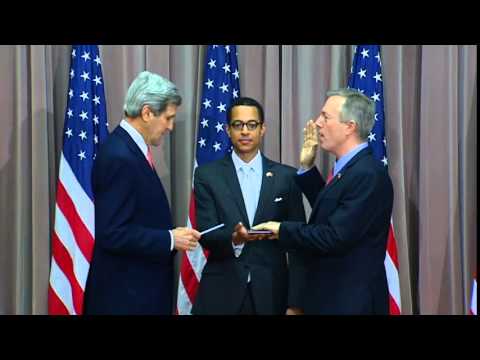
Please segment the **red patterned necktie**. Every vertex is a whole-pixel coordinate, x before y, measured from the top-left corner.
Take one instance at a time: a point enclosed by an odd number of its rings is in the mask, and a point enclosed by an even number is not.
[[[154,168],[154,166],[152,154],[150,146],[146,147],[148,148],[147,153],[147,160],[153,170]]]
[[[328,185],[332,180],[333,178],[333,168],[332,168],[328,175],[326,184]]]

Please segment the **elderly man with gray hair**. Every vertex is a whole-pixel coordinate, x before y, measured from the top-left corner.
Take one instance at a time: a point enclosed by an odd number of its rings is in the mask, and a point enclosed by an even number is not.
[[[305,314],[388,314],[389,307],[387,283],[384,265],[388,233],[393,203],[393,186],[387,171],[383,164],[374,158],[367,139],[374,123],[374,104],[369,98],[357,91],[348,89],[342,89],[326,93],[328,98],[315,122],[311,119],[304,130],[304,142],[300,156],[301,167],[295,179],[313,208],[307,224],[299,222],[269,222],[257,225],[254,229],[270,230],[273,234],[268,237],[287,249],[297,249],[303,253],[307,271],[307,280],[303,306]],[[335,155],[337,159],[326,183],[314,164],[318,143],[322,149]]]
[[[150,147],[160,145],[162,136],[173,130],[177,109],[181,104],[181,98],[175,85],[159,75],[144,71],[131,83],[126,95],[124,107],[125,118],[101,146],[96,158],[92,175],[93,190],[95,205],[95,243],[85,293],[84,314],[173,314],[173,260],[176,250],[191,250],[197,246],[200,235],[196,230],[182,227],[173,229],[169,204],[162,184],[155,170]]]

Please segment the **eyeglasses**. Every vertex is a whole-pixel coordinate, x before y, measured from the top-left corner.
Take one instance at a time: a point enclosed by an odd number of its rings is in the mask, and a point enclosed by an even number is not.
[[[247,122],[243,122],[239,120],[235,120],[237,121],[233,121],[230,125],[233,129],[239,131],[243,130],[243,128],[246,124],[248,130],[252,131],[256,129],[262,123],[252,120]]]

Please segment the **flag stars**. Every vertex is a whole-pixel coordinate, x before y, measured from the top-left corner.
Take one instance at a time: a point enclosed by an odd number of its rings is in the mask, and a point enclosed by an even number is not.
[[[223,85],[219,87],[222,91],[222,93],[228,92],[228,85],[224,83],[221,84]]]
[[[238,98],[238,90],[234,89],[233,88],[232,95],[233,93],[233,98]]]
[[[96,104],[94,105],[99,105],[100,103],[100,98],[99,96],[95,96],[93,100],[93,102]]]
[[[203,118],[202,122],[201,123],[201,124],[203,128],[208,127],[208,119]]]
[[[73,136],[72,129],[68,128],[66,132],[65,133],[67,136],[69,138]]]
[[[87,139],[86,131],[81,131],[79,135],[79,136],[82,140],[83,142],[86,138]]]
[[[94,143],[97,144],[98,144],[98,136],[96,135],[94,135]]]
[[[75,75],[75,71],[72,69],[71,68],[70,75],[70,77],[72,80]]]
[[[97,65],[98,67],[101,63],[101,61],[98,55],[97,55],[95,59],[94,60],[94,61]]]
[[[227,72],[231,72],[230,67],[231,66],[227,63],[226,62],[222,68],[224,71],[226,75]]]
[[[85,151],[80,151],[80,153],[76,155],[79,156],[80,160],[82,160],[86,158],[85,153]]]
[[[204,102],[203,103],[203,104],[205,107],[206,110],[208,108],[211,107],[211,100],[207,99],[206,98]]]
[[[97,115],[95,114],[93,118],[93,121],[95,125],[98,125],[99,123],[99,119]]]
[[[215,149],[215,153],[216,152],[221,150],[221,144],[217,142],[215,142],[215,145],[214,143],[213,148]]]
[[[374,101],[375,102],[380,101],[379,95],[381,94],[374,92],[374,96],[373,94],[371,97]]]
[[[384,166],[387,166],[388,162],[387,158],[386,157],[385,155],[381,161],[383,162]]]
[[[364,48],[361,53],[362,57],[364,58],[369,57],[369,50]]]
[[[84,52],[82,56],[80,56],[84,59],[85,63],[87,60],[91,60],[90,55],[90,53],[85,51]]]
[[[377,72],[376,72],[375,76],[372,77],[374,78],[376,82],[381,81],[382,81],[381,75],[382,77],[382,75]]]
[[[67,112],[67,115],[70,119],[73,115],[73,111],[69,108]]]
[[[84,71],[80,77],[82,77],[85,82],[87,79],[90,80],[89,73]]]
[[[84,101],[88,99],[89,99],[87,91],[86,93],[84,90],[80,96],[82,99]]]
[[[366,77],[366,69],[359,69],[361,70],[357,73],[360,77],[361,80],[363,78]]]
[[[205,139],[201,137],[199,141],[198,142],[200,146],[200,148],[205,147],[206,145],[206,139]]]
[[[227,54],[230,53],[230,46],[228,45],[226,45],[225,48]]]
[[[216,107],[218,108],[220,112],[225,112],[226,110],[226,104],[223,104],[221,101],[220,104]]]
[[[85,120],[88,119],[88,115],[87,112],[84,111],[83,110],[79,116],[83,119],[81,120]]]
[[[374,117],[375,121],[378,121],[378,113],[375,113]]]
[[[221,131],[223,131],[223,124],[222,124],[219,122],[218,121],[216,127],[215,125],[217,132],[218,133]]]
[[[209,63],[208,64],[210,68],[211,69],[215,67],[216,67],[216,60],[210,59]]]
[[[70,100],[74,95],[73,89],[70,89],[68,95],[69,93]]]
[[[74,59],[76,56],[76,49],[73,49],[71,54]]]
[[[95,86],[96,85],[102,84],[101,79],[102,78],[97,75],[93,80],[95,82]]]
[[[380,65],[381,65],[380,53],[377,53],[377,55],[375,57]]]
[[[386,140],[385,136],[383,140],[382,140],[385,146],[386,146]]]
[[[237,79],[239,78],[239,73],[237,68],[233,74],[236,80]]]
[[[375,141],[376,141],[376,134],[371,132],[370,133],[368,137],[368,138],[370,142]]]
[[[210,79],[209,78],[207,82],[205,82],[205,84],[207,87],[209,89],[214,87],[213,82],[214,81]]]

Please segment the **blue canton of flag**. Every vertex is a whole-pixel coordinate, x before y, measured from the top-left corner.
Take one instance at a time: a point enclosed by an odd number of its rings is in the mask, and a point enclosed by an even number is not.
[[[87,195],[93,200],[93,195],[91,183],[91,173],[98,146],[104,141],[108,134],[108,128],[103,80],[98,45],[74,45],[72,49],[69,88],[64,128],[63,153],[74,174]]]
[[[348,87],[360,91],[373,100],[375,104],[375,121],[374,126],[368,137],[369,143],[375,157],[383,162],[386,167],[388,163],[387,159],[386,146],[383,95],[383,84],[381,68],[380,45],[358,45],[355,52]]]
[[[227,152],[231,152],[231,141],[226,133],[227,117],[227,111],[234,99],[239,97],[240,92],[239,75],[237,59],[236,45],[209,45],[207,51],[207,59],[204,77],[204,82],[202,90],[202,95],[196,151],[196,155],[198,166],[217,159],[223,158]]]

